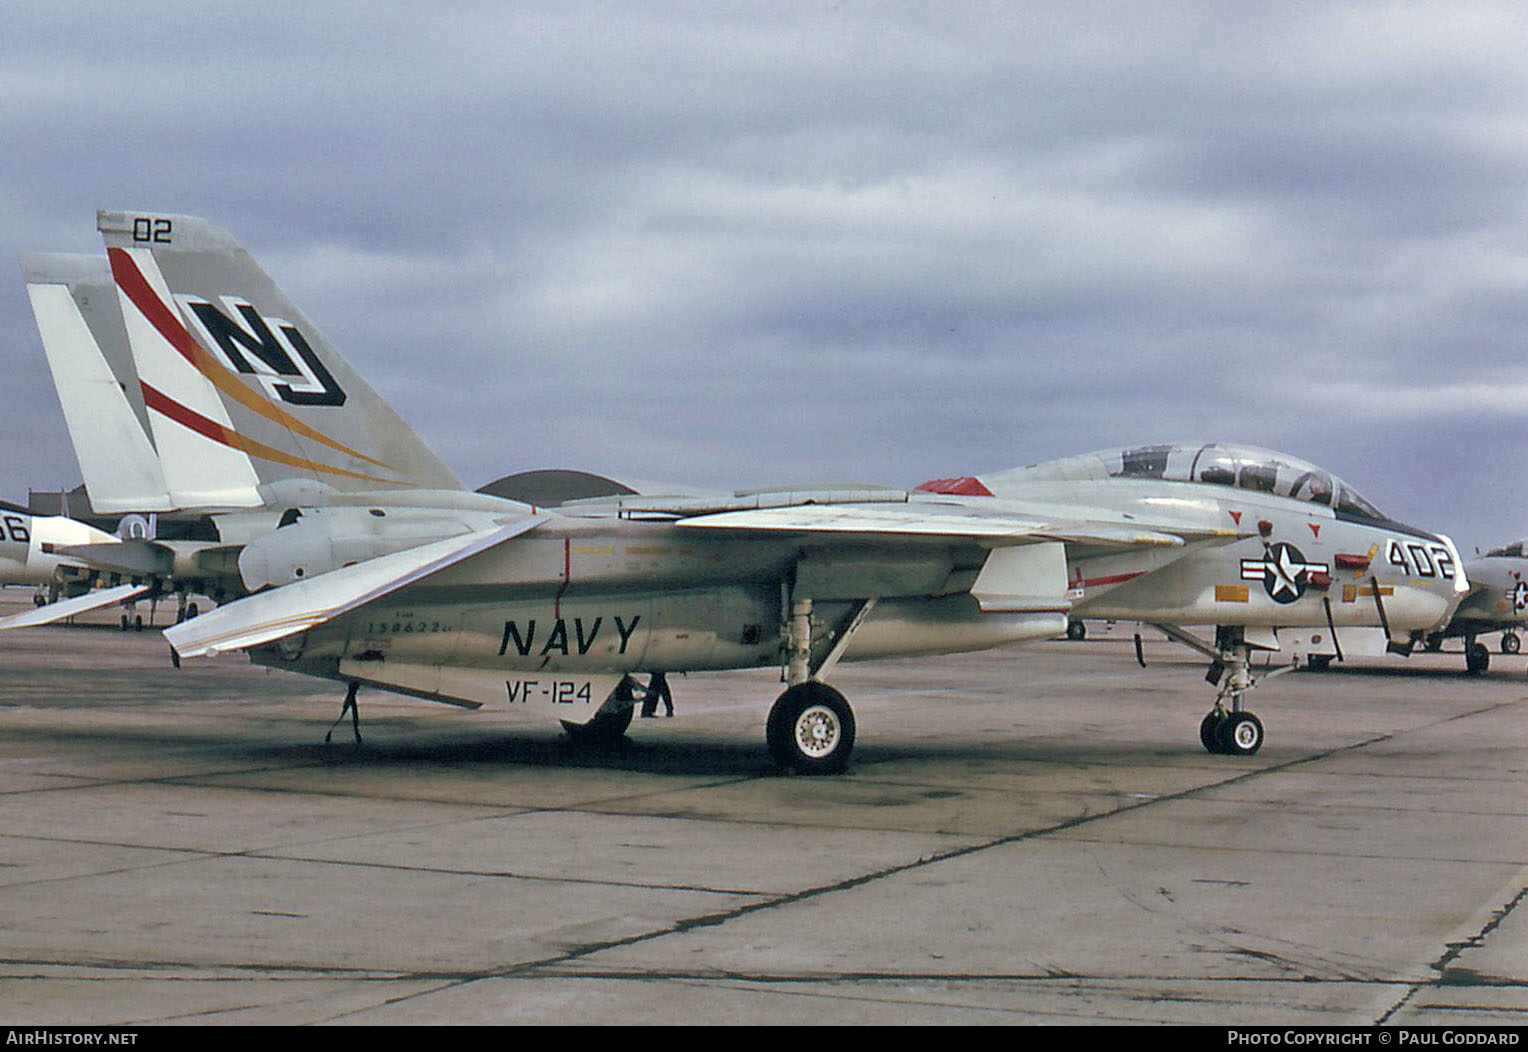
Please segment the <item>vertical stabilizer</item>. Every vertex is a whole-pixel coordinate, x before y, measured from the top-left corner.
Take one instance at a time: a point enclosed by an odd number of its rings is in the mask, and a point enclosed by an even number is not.
[[[150,439],[149,423],[109,267],[104,257],[52,254],[23,255],[22,267],[31,304],[82,475],[94,509],[102,513],[170,510],[171,501],[157,455]]]
[[[165,477],[178,507],[199,493],[202,505],[246,506],[261,503],[260,487],[299,481],[312,493],[405,489],[460,490],[462,484],[359,375],[229,234],[199,218],[179,215],[103,212],[98,215]]]

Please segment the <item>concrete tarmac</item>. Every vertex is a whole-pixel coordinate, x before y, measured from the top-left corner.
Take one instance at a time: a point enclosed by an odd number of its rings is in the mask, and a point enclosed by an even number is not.
[[[158,632],[124,633],[101,622],[0,635],[0,1024],[172,1024],[1181,1023],[1222,1025],[1521,1024],[1528,1020],[1528,657],[1496,656],[1486,676],[1466,677],[1459,652],[1371,660],[1272,678],[1249,697],[1269,736],[1254,758],[1208,756],[1196,734],[1213,693],[1194,654],[1161,639],[1147,641],[1147,669],[1136,667],[1128,630],[970,655],[840,666],[832,680],[856,705],[860,744],[846,776],[812,779],[778,774],[762,747],[764,713],[779,688],[777,671],[672,678],[677,717],[635,721],[622,748],[581,750],[545,721],[474,712],[362,690],[362,745],[344,724],[324,743],[343,688],[259,669],[234,656],[172,668]]]

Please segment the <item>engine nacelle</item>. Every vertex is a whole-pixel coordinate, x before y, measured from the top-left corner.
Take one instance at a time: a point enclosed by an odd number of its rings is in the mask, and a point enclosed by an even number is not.
[[[333,507],[293,509],[284,514],[279,527],[247,543],[238,557],[239,574],[249,592],[296,582],[359,562],[493,525],[492,517],[468,513],[393,507]]]

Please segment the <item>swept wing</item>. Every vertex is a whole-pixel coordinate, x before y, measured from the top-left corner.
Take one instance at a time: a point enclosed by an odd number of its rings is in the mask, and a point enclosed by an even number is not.
[[[35,627],[53,623],[63,619],[137,598],[152,591],[152,586],[127,584],[93,591],[71,599],[63,600],[0,619],[0,630]]]
[[[981,515],[951,511],[939,512],[914,506],[894,510],[876,507],[810,505],[715,513],[679,520],[678,525],[685,528],[747,530],[817,534],[862,534],[890,537],[965,538],[1011,543],[1062,541],[1124,547],[1147,546],[1176,547],[1185,543],[1182,537],[1169,532],[1108,524],[1059,522],[1005,515]]]

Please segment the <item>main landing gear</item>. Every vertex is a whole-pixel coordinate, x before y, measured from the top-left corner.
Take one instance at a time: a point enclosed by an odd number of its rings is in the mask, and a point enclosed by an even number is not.
[[[800,598],[790,603],[791,615],[784,629],[787,660],[786,673],[787,689],[775,700],[766,722],[766,741],[772,756],[780,766],[804,775],[838,774],[846,768],[855,743],[856,725],[851,706],[841,693],[819,679],[841,658],[849,639],[873,607],[874,599],[858,602],[844,620],[813,637],[812,600]]]
[[[829,685],[816,681],[808,681],[790,687],[780,695],[770,710],[766,726],[766,740],[771,754],[778,764],[806,775],[838,773],[845,768],[854,743],[856,727],[851,707],[842,694]]]
[[[632,722],[636,706],[635,696],[636,682],[631,676],[625,676],[618,685],[612,698],[615,704],[599,711],[591,720],[581,724],[565,720],[560,721],[563,728],[573,742],[581,746],[594,747],[608,747],[618,745],[623,739]]]
[[[1209,646],[1175,626],[1157,625],[1168,636],[1208,656],[1212,660],[1205,679],[1219,688],[1214,706],[1201,722],[1199,732],[1201,744],[1211,754],[1252,755],[1259,750],[1265,739],[1264,727],[1258,717],[1244,708],[1244,695],[1263,679],[1293,670],[1298,666],[1291,664],[1271,669],[1256,677],[1251,670],[1251,651],[1240,628],[1224,626],[1217,628],[1215,646]]]
[[[599,713],[585,724],[576,724],[569,721],[559,721],[571,740],[580,745],[593,746],[611,746],[621,742],[632,722],[634,709],[629,707],[622,710]]]

